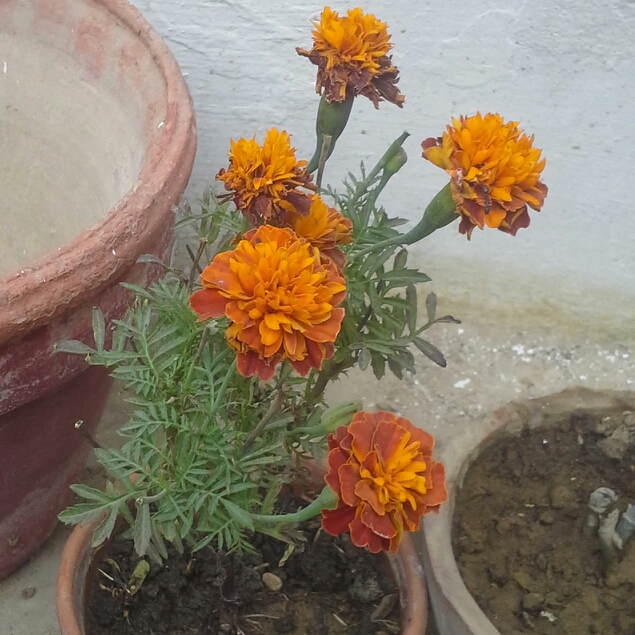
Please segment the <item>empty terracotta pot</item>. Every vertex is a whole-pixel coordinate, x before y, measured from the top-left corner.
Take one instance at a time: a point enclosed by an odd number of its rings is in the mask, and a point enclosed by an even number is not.
[[[136,9],[123,0],[7,0],[0,3],[0,66],[3,149],[0,166],[3,205],[0,262],[0,579],[20,565],[53,532],[59,511],[70,503],[70,484],[80,479],[89,447],[73,427],[81,418],[90,431],[97,426],[111,382],[103,368],[88,368],[82,357],[52,353],[55,343],[72,338],[92,343],[91,308],[98,305],[108,320],[122,316],[132,297],[119,284],[122,280],[144,285],[161,274],[161,267],[135,264],[139,256],[148,252],[163,256],[167,251],[173,225],[173,210],[188,182],[196,148],[196,133],[191,98],[179,68],[169,50]]]

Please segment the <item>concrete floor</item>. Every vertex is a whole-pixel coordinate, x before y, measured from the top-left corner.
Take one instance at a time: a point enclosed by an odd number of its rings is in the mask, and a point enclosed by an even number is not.
[[[517,398],[530,398],[550,394],[571,386],[583,386],[596,389],[635,390],[635,332],[631,340],[624,341],[587,329],[576,330],[526,324],[502,324],[466,319],[463,325],[438,325],[428,332],[430,341],[441,349],[448,361],[447,369],[438,368],[417,352],[417,374],[406,376],[402,382],[391,376],[378,383],[370,372],[352,372],[330,389],[328,397],[332,404],[361,397],[367,409],[392,409],[434,434],[440,451],[448,439],[459,433],[480,415]],[[19,571],[0,584],[0,635],[53,635],[58,633],[54,601],[55,580],[59,557],[69,530],[61,526],[41,551]],[[123,421],[125,410],[119,390],[114,391],[98,435],[100,442],[106,446],[116,438],[115,430]],[[95,479],[95,468],[88,466],[87,479]],[[456,315],[466,318],[457,310]]]

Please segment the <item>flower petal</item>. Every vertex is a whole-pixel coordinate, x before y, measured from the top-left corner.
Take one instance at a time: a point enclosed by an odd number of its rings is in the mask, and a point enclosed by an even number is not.
[[[325,531],[331,535],[335,536],[348,531],[350,524],[354,518],[356,509],[346,505],[340,501],[336,509],[332,510],[326,509],[322,509],[322,525]]]
[[[225,307],[228,302],[226,298],[222,297],[218,291],[205,288],[193,293],[190,297],[190,305],[194,312],[198,314],[201,321],[222,316],[225,311]]]
[[[383,515],[376,513],[374,509],[369,505],[365,505],[362,510],[361,519],[364,524],[371,528],[372,532],[385,539],[391,539],[397,534],[397,530],[391,519],[389,514],[385,513]]]

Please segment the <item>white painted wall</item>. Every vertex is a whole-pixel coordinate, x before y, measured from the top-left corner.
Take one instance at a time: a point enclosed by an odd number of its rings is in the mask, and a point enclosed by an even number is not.
[[[392,214],[417,219],[433,194],[447,181],[444,173],[420,157],[420,141],[429,136],[439,136],[451,116],[491,110],[521,122],[548,159],[543,179],[551,189],[541,214],[532,214],[532,225],[514,238],[497,231],[475,231],[469,244],[454,225],[434,235],[415,254],[423,267],[435,277],[440,294],[469,312],[471,308],[510,313],[514,317],[592,321],[606,330],[631,330],[635,311],[635,206],[631,187],[635,163],[635,0],[392,0],[358,0],[365,10],[388,22],[394,45],[393,58],[401,73],[400,87],[407,99],[403,110],[385,102],[377,112],[365,98],[357,99],[350,122],[327,168],[326,181],[335,184],[362,160],[370,166],[404,129],[413,135],[404,145],[411,159],[386,190],[382,202]],[[225,163],[230,137],[261,135],[272,125],[289,130],[301,158],[309,158],[314,148],[313,127],[318,98],[314,91],[315,67],[295,53],[295,46],[311,48],[310,20],[318,16],[323,5],[309,0],[133,0],[166,40],[180,62],[193,94],[199,127],[199,151],[189,192],[194,199]],[[341,12],[350,6],[338,1],[330,5]]]

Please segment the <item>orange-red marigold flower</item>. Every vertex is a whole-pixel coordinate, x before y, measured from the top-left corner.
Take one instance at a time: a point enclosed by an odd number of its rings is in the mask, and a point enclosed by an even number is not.
[[[427,138],[422,144],[424,157],[450,174],[452,195],[461,216],[460,232],[470,237],[475,226],[481,229],[486,225],[514,235],[519,229],[529,226],[530,221],[527,206],[540,212],[548,189],[539,179],[545,165],[545,159],[541,159],[541,150],[533,147],[533,136],[529,137],[518,128],[518,122],[511,121],[506,123],[500,115],[488,113],[484,117],[478,112],[475,116],[455,118],[440,138]]]
[[[352,222],[334,208],[329,207],[317,194],[313,196],[308,215],[304,216],[294,211],[287,215],[287,223],[299,237],[304,238],[314,246],[318,248],[321,254],[334,260],[341,269],[344,264],[344,256],[337,246],[352,243]]]
[[[431,511],[437,511],[440,504],[447,499],[444,465],[432,461],[434,438],[423,430],[414,426],[406,419],[387,412],[370,413],[357,412],[349,425],[338,428],[329,438],[328,473],[324,479],[339,497],[337,509],[322,511],[322,523],[325,530],[333,536],[349,530],[354,545],[367,548],[373,553],[389,550],[394,553],[398,547],[404,531],[416,531],[423,515]]]
[[[385,23],[380,21],[372,14],[364,14],[361,8],[352,9],[342,18],[327,6],[323,11],[319,22],[314,21],[313,40],[313,48],[309,51],[297,47],[297,53],[308,58],[312,63],[318,66],[316,92],[321,93],[323,88],[325,97],[328,102],[342,102],[348,97],[353,97],[360,94],[369,98],[377,109],[380,100],[384,99],[402,107],[404,99],[396,86],[398,79],[398,69],[392,65],[392,60],[388,53],[392,47]]]
[[[237,369],[246,377],[256,374],[264,381],[271,379],[279,362],[287,358],[299,374],[306,375],[311,368],[320,369],[323,361],[333,355],[333,344],[339,332],[344,314],[344,308],[336,308],[345,297],[345,282],[334,263],[322,260],[317,249],[288,229],[266,225],[248,232],[234,250],[218,254],[200,276],[204,288],[191,295],[190,304],[201,320],[225,316],[232,321],[225,335],[229,345],[237,352]]]
[[[237,208],[241,210],[254,226],[270,222],[277,224],[281,216],[288,211],[296,210],[301,214],[308,213],[311,197],[297,188],[303,187],[314,190],[310,175],[305,171],[306,161],[297,161],[295,154],[295,148],[291,147],[289,135],[284,131],[279,132],[275,127],[268,131],[261,147],[254,138],[231,141],[228,169],[221,169],[216,178],[224,182],[226,189],[233,192],[220,199],[233,199]]]

